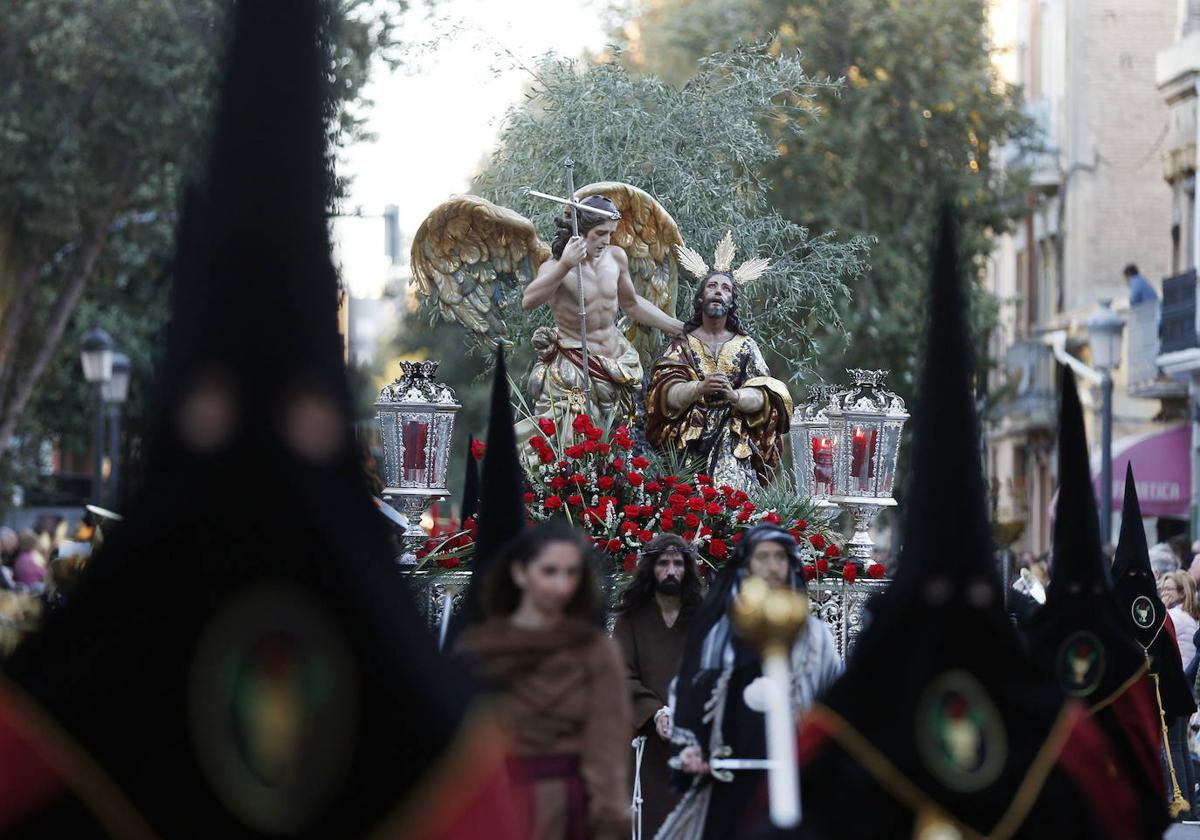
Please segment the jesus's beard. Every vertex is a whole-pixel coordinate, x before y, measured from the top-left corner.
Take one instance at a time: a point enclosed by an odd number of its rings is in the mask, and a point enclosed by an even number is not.
[[[655,580],[655,591],[666,596],[673,597],[680,595],[682,587],[681,581],[674,577],[669,577],[662,580]]]
[[[720,318],[726,316],[729,310],[729,306],[724,301],[718,300],[712,300],[705,303],[705,314],[711,318]]]

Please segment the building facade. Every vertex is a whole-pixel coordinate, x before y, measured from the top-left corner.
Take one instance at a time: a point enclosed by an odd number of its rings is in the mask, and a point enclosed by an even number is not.
[[[1171,271],[1172,196],[1161,170],[1171,114],[1157,87],[1157,55],[1178,37],[1179,0],[995,0],[988,13],[1000,76],[1023,89],[1029,114],[1040,131],[1035,147],[1011,154],[1007,164],[1031,172],[1024,214],[1012,233],[999,237],[985,279],[1002,305],[1000,323],[989,349],[999,363],[989,383],[988,462],[994,517],[1016,550],[1040,553],[1049,549],[1055,474],[1057,364],[1088,365],[1090,357],[1085,321],[1101,300],[1112,300],[1113,309],[1129,321],[1129,292],[1121,269],[1134,262],[1156,288]],[[1128,349],[1114,377],[1114,438],[1130,440],[1150,432],[1170,413],[1182,390],[1154,367],[1133,370],[1145,380],[1131,388]],[[1081,397],[1093,423],[1100,403],[1099,392],[1081,378]]]

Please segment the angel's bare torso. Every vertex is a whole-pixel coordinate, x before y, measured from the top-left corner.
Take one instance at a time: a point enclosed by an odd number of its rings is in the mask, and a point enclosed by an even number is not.
[[[575,269],[569,269],[548,303],[561,336],[569,340],[580,341],[578,276],[582,274],[587,342],[592,352],[611,357],[619,353],[618,332],[616,328],[619,307],[618,286],[625,257],[624,252],[614,246],[609,246],[595,259],[586,259]],[[558,261],[552,260],[546,264],[556,266]]]
[[[561,258],[548,260],[540,268],[536,277],[525,289],[522,304],[528,310],[544,304],[549,305],[560,335],[567,340],[580,341],[579,278],[581,274],[588,346],[593,353],[610,357],[620,355],[620,343],[616,323],[618,308],[622,309],[636,322],[678,335],[682,328],[682,323],[659,310],[637,293],[629,273],[628,259],[623,249],[608,243],[617,223],[611,222],[595,226],[583,237],[574,237],[568,243]]]

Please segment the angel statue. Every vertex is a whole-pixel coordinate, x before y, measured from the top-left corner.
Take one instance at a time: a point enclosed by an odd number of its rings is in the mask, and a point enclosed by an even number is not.
[[[433,210],[418,229],[412,247],[412,267],[419,294],[433,299],[443,317],[459,322],[492,346],[506,338],[505,309],[522,285],[521,304],[525,310],[548,305],[555,325],[539,327],[532,338],[536,358],[527,382],[534,418],[546,417],[565,422],[587,411],[583,362],[586,341],[592,412],[599,423],[631,424],[643,376],[642,353],[649,359],[657,345],[654,329],[679,336],[684,324],[667,313],[674,310],[679,265],[673,247],[683,243],[677,225],[668,212],[647,192],[620,182],[598,182],[576,191],[574,201],[601,212],[578,211],[578,237],[567,218],[556,219],[557,232],[550,246],[540,240],[532,223],[518,213],[472,195],[456,196]],[[521,432],[532,434],[533,424],[523,420]],[[618,323],[620,310],[633,324]]]
[[[689,459],[702,459],[715,484],[746,491],[766,483],[780,462],[783,439],[789,428],[793,404],[785,382],[772,378],[757,344],[743,329],[737,314],[738,290],[764,274],[770,260],[755,257],[732,269],[735,247],[730,232],[717,245],[711,270],[699,253],[682,245],[677,246],[681,266],[700,280],[693,298],[693,316],[685,323],[683,336],[671,342],[653,366],[646,401],[646,439],[659,450],[673,450]]]

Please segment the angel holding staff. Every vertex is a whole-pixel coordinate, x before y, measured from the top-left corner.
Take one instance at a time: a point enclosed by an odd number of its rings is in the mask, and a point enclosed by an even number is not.
[[[533,334],[534,363],[526,384],[535,416],[567,422],[586,411],[583,343],[586,338],[593,418],[602,425],[631,424],[643,376],[642,357],[652,358],[659,341],[654,331],[681,336],[683,323],[667,313],[674,310],[679,267],[673,247],[683,243],[676,222],[652,196],[633,186],[618,182],[601,182],[578,189],[573,198],[587,209],[578,210],[578,237],[567,218],[556,219],[557,233],[550,246],[540,240],[532,223],[519,214],[475,196],[458,196],[440,205],[424,220],[413,241],[412,266],[419,293],[434,299],[443,317],[460,323],[491,344],[504,340],[507,330],[503,313],[519,289],[524,310],[548,305],[555,325],[539,327]],[[633,324],[619,323],[622,311]]]

